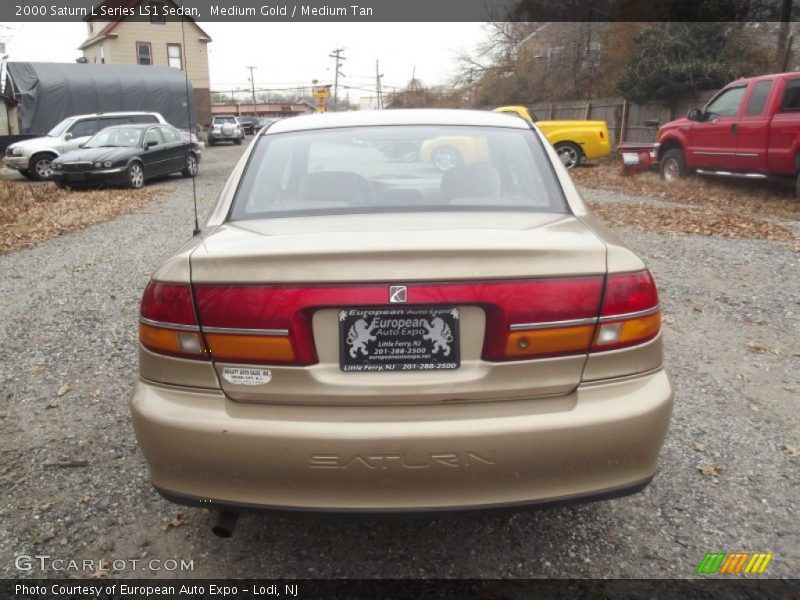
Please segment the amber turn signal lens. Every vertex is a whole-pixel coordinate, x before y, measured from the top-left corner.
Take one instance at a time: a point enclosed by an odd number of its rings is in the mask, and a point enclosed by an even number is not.
[[[622,321],[604,323],[600,325],[593,347],[595,349],[605,350],[620,346],[627,346],[648,340],[656,336],[660,330],[661,319],[660,311],[646,316]]]
[[[513,332],[508,336],[506,347],[506,355],[510,357],[517,357],[547,355],[552,355],[571,352],[588,352],[594,331],[594,325],[579,326],[532,330]]]
[[[287,337],[280,336],[238,335],[207,333],[206,339],[212,354],[216,360],[236,362],[244,362],[283,363],[293,361],[295,356],[291,340]]]
[[[142,345],[151,351],[193,358],[197,358],[208,354],[199,333],[152,326],[144,323],[139,323],[139,338]]]

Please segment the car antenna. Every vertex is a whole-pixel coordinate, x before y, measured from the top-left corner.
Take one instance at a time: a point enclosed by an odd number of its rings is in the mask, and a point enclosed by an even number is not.
[[[188,66],[184,61],[183,67],[185,78],[185,88],[187,112],[189,127],[189,141],[191,146],[192,140],[192,131],[191,106],[189,89]],[[193,236],[197,236],[201,231],[199,225],[197,205],[196,176],[191,176],[192,185],[194,220]],[[186,50],[185,25],[185,21],[188,17],[184,15],[180,16],[181,20],[182,48],[181,59],[183,62],[183,57],[187,55]],[[183,8],[184,0],[181,0],[181,8]]]

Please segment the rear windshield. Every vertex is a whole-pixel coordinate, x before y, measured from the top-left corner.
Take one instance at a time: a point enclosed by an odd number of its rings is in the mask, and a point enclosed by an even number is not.
[[[422,126],[388,126],[326,129],[264,136],[260,138],[247,166],[232,207],[231,221],[285,216],[420,211],[509,211],[567,213],[566,203],[542,145],[530,130],[489,127]]]
[[[215,117],[214,119],[214,123],[220,124],[225,123],[236,123],[236,118],[231,116],[232,117]]]

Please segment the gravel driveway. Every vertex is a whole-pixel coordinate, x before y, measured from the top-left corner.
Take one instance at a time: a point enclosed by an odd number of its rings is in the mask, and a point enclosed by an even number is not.
[[[155,184],[168,192],[141,211],[0,259],[0,332],[4,357],[0,370],[0,577],[89,576],[88,572],[17,571],[15,556],[40,554],[67,560],[192,560],[194,571],[157,571],[131,563],[111,576],[285,577],[690,577],[706,552],[762,551],[776,554],[765,575],[797,576],[800,553],[797,516],[798,462],[784,447],[800,447],[797,416],[800,393],[800,283],[797,253],[781,243],[688,236],[672,237],[622,230],[621,234],[649,263],[660,286],[665,313],[665,337],[669,368],[678,392],[672,426],[661,456],[661,470],[648,490],[636,496],[591,505],[497,517],[426,520],[368,520],[294,519],[244,515],[232,540],[221,540],[211,535],[208,512],[169,505],[152,490],[131,427],[127,401],[136,369],[136,325],[140,293],[154,268],[192,232],[191,182],[171,177]],[[206,148],[197,183],[202,213],[215,200],[242,147]],[[619,200],[617,193],[584,190],[591,200]],[[717,467],[718,476],[699,473],[701,467]],[[67,460],[76,466],[46,466]]]

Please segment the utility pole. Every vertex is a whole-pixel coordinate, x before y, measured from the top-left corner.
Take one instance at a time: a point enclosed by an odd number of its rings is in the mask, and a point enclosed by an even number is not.
[[[253,111],[254,115],[252,116],[257,116],[256,101],[255,91],[254,78],[253,71],[258,67],[252,66],[248,66],[245,68],[249,69],[250,73],[251,90],[252,94]]]
[[[383,108],[382,96],[381,79],[382,75],[379,72],[379,62],[376,58],[376,80],[377,102],[377,108],[381,111]]]
[[[340,71],[339,70],[340,62],[346,60],[341,54],[344,50],[344,48],[338,48],[334,50],[328,57],[335,58],[335,70],[334,93],[333,110],[338,110],[338,79],[340,75]]]

